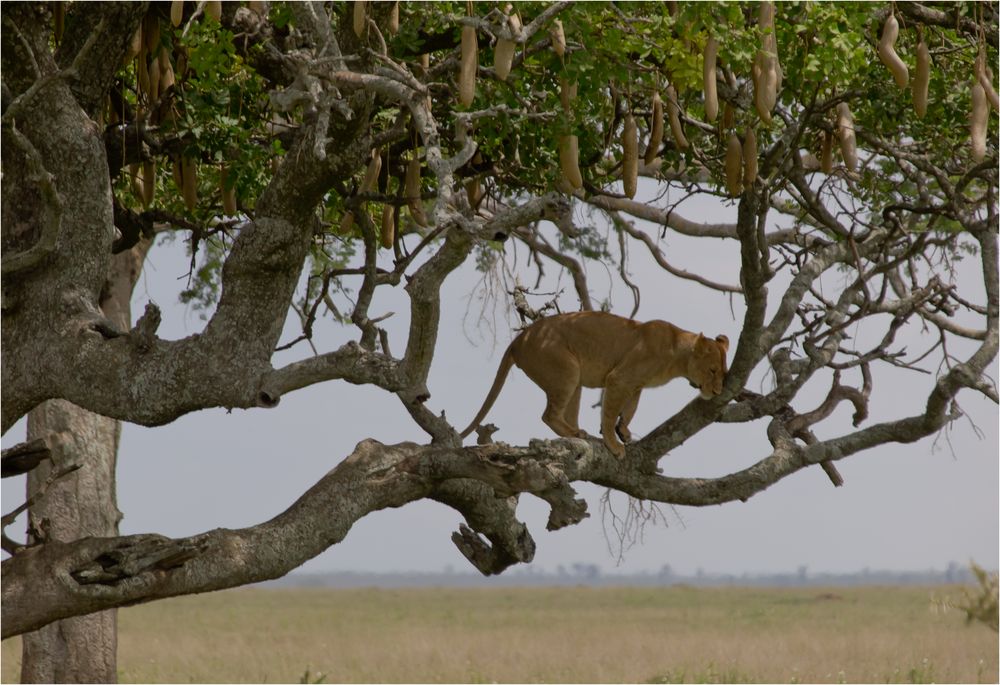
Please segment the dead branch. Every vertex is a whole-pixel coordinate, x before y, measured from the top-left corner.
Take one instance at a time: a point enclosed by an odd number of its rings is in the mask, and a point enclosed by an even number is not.
[[[82,464],[72,463],[64,465],[57,469],[53,470],[35,492],[23,503],[10,512],[0,517],[0,541],[2,541],[2,549],[12,555],[16,554],[30,545],[23,545],[12,540],[6,534],[6,528],[22,513],[45,498],[46,493],[55,482],[69,474],[81,468]],[[46,542],[43,535],[42,539],[35,539],[34,544]]]
[[[669,273],[679,278],[696,282],[709,288],[723,292],[741,293],[742,289],[738,286],[734,285],[719,283],[682,269],[672,266],[665,258],[662,252],[651,236],[636,228],[628,221],[623,218],[617,212],[608,214],[617,229],[626,233],[633,238],[638,240],[645,245],[658,265]]]
[[[3,450],[0,459],[2,479],[24,474],[36,468],[41,461],[50,458],[50,450],[43,439],[35,439]]]
[[[581,309],[587,311],[593,310],[593,304],[591,300],[585,273],[581,264],[574,258],[564,254],[553,247],[541,236],[523,228],[514,229],[513,234],[533,251],[548,258],[557,263],[568,271],[573,280],[576,292],[581,304]]]

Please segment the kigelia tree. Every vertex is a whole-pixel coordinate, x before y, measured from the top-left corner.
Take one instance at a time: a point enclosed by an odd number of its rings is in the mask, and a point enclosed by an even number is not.
[[[452,538],[471,563],[486,575],[532,559],[536,543],[516,515],[519,496],[537,496],[551,505],[550,530],[576,523],[588,513],[573,484],[585,480],[642,500],[696,506],[747,498],[801,469],[821,465],[837,483],[836,461],[894,442],[912,442],[933,435],[957,417],[960,393],[998,394],[989,375],[998,344],[996,95],[997,19],[996,4],[710,3],[264,3],[5,3],[3,7],[3,430],[47,400],[60,399],[105,417],[155,427],[205,407],[270,408],[295,389],[327,381],[332,402],[348,402],[353,385],[373,384],[400,403],[426,435],[424,443],[382,444],[378,435],[358,436],[358,446],[281,515],[256,526],[174,539],[151,535],[56,540],[39,525],[27,547],[10,542],[3,566],[3,635],[19,634],[63,618],[159,598],[236,586],[279,576],[342,540],[353,523],[370,512],[428,497],[457,509],[467,521]],[[468,260],[490,270],[520,251],[531,268],[569,274],[576,293],[559,301],[563,310],[598,308],[586,278],[588,261],[608,263],[628,284],[627,248],[648,252],[662,270],[663,287],[680,278],[743,300],[745,306],[722,395],[689,403],[615,458],[600,439],[558,439],[546,434],[527,445],[463,444],[427,381],[439,340],[441,297],[448,275]],[[150,303],[134,325],[119,323],[102,308],[114,255],[143,248],[156,233],[182,233],[190,242],[193,275],[184,297],[212,311],[202,331],[178,341],[158,338],[159,311]],[[665,476],[664,454],[717,423],[751,423],[771,444],[740,471],[712,479]],[[303,321],[299,345],[306,345],[317,317],[335,316],[357,339],[280,367],[271,362],[291,310]],[[912,415],[868,416],[886,366],[928,369],[924,409]],[[667,255],[662,238],[673,231],[713,246],[733,240],[740,248],[723,281],[698,273]],[[392,341],[368,306],[379,288],[403,288],[411,308],[406,338]],[[705,223],[685,211],[696,194],[737,209],[734,222]],[[959,258],[981,263],[981,288],[963,293],[951,268]],[[909,326],[936,331],[930,350],[903,350],[896,338]],[[854,428],[837,432],[814,430],[844,401],[854,409]],[[512,300],[527,320],[543,308],[522,288]],[[848,336],[860,321],[879,333],[871,345]],[[753,372],[771,378],[766,388],[746,383]],[[820,402],[803,399],[805,388],[822,388]]]

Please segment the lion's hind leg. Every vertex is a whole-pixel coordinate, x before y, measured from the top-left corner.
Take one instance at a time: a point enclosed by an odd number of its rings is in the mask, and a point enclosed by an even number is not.
[[[562,437],[589,437],[576,424],[576,414],[569,411],[575,397],[579,402],[579,394],[575,386],[546,389],[547,403],[542,419],[556,434]],[[572,422],[566,419],[571,418]]]
[[[579,429],[577,421],[580,392],[581,371],[578,360],[573,356],[556,349],[555,345],[531,347],[529,355],[526,350],[518,350],[517,364],[534,383],[546,393],[547,403],[541,419],[560,437],[587,437],[586,433]]]
[[[578,384],[570,400],[569,404],[563,414],[565,420],[581,436],[586,434],[585,431],[581,431],[579,427],[579,413],[582,391],[582,384]]]

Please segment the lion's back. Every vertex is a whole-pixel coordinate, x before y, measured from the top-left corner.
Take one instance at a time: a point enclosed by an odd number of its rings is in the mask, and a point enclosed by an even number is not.
[[[573,312],[546,317],[535,322],[521,333],[514,342],[513,349],[516,359],[523,359],[526,354],[533,357],[562,353],[575,357],[581,371],[581,381],[586,387],[601,387],[606,376],[641,339],[640,329],[644,324],[605,312]]]

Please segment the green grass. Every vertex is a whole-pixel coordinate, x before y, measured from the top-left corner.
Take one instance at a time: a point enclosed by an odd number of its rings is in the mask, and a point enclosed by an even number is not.
[[[805,589],[564,588],[295,590],[243,589],[166,601],[120,610],[119,673],[121,682],[635,682],[647,683],[800,682],[998,682],[997,634],[980,625],[966,626],[962,612],[944,609],[934,600],[954,588],[869,588]],[[3,643],[3,682],[15,682],[19,666],[19,644],[13,640]]]

